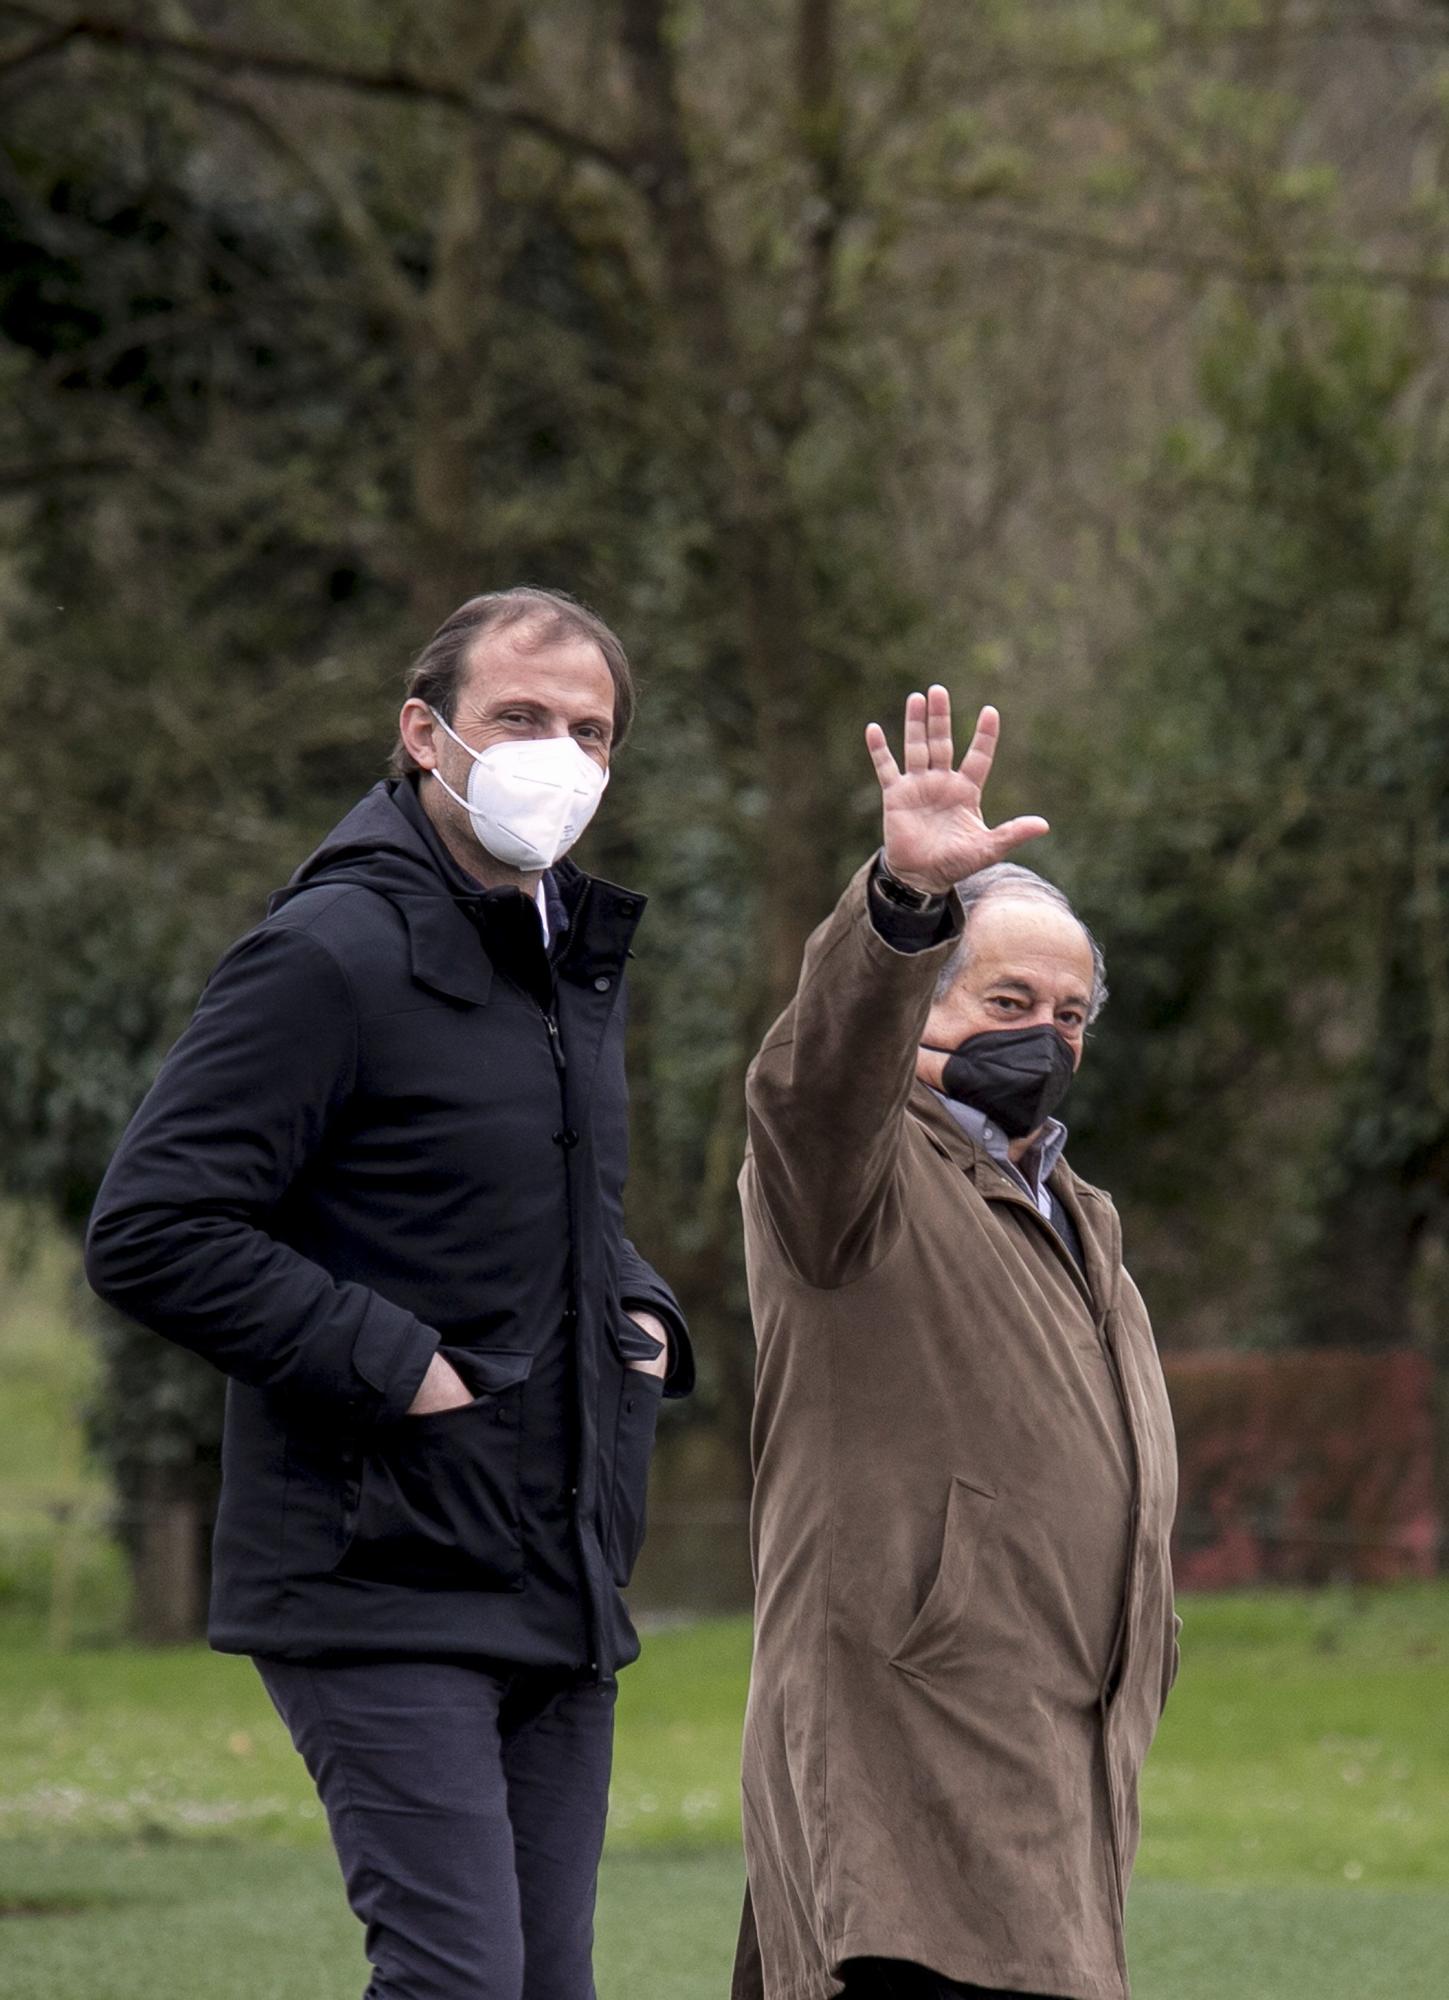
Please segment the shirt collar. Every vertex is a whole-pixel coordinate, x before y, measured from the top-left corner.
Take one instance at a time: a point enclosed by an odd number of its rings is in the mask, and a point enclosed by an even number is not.
[[[1009,1152],[1010,1141],[1002,1128],[977,1107],[962,1102],[936,1090],[936,1095],[966,1135],[1009,1173],[1032,1199],[1043,1214],[1050,1214],[1050,1197],[1046,1184],[1062,1157],[1068,1140],[1068,1128],[1057,1118],[1049,1119],[1040,1140],[1017,1162],[1011,1160]]]
[[[401,810],[427,844],[440,871],[458,900],[469,903],[485,893],[485,885],[465,872],[445,845],[421,801],[418,774],[410,774],[395,794]],[[542,926],[545,949],[549,948],[553,939],[569,929],[568,911],[551,870],[540,877],[535,889],[535,898]]]

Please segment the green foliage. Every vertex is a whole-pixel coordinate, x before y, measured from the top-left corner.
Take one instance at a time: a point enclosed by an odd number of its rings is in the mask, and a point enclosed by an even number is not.
[[[7,950],[0,964],[0,1143],[8,1162],[11,1193],[44,1204],[74,1230],[81,1225],[121,1127],[149,1080],[159,1052],[180,1029],[217,939],[206,935],[179,859],[155,856],[143,870],[102,843],[62,832],[23,874],[10,877],[2,891]]]
[[[1116,998],[1111,1057],[1091,1080],[1098,1143],[1135,1161],[1134,1181],[1155,1180],[1158,1201],[1207,1206],[1249,1176],[1274,1192],[1256,1221],[1258,1252],[1294,1294],[1258,1300],[1259,1330],[1314,1327],[1324,1299],[1301,1292],[1300,1249],[1326,1257],[1325,1224],[1340,1232],[1365,1183],[1388,1181],[1406,1195],[1394,1244],[1403,1263],[1413,1216],[1447,1197],[1435,1158],[1449,1131],[1443,1018],[1449,851],[1449,645],[1444,578],[1449,545],[1443,412],[1410,394],[1419,359],[1399,314],[1328,297],[1315,312],[1279,322],[1228,310],[1202,359],[1203,421],[1195,435],[1173,434],[1149,481],[1163,523],[1145,603],[1145,630],[1121,674],[1108,728],[1123,778],[1082,879],[1090,906],[1111,909]],[[1334,1315],[1330,1338],[1401,1340],[1407,1312],[1401,1283]]]
[[[1444,438],[1437,331],[1428,313],[1382,303],[1393,272],[1437,284],[1446,171],[1432,78],[1413,91],[1390,47],[1272,33],[1258,0],[1161,10],[1129,0],[1036,12],[1010,0],[913,0],[816,11],[830,31],[801,75],[793,4],[665,7],[666,93],[646,106],[617,12],[548,1],[509,18],[454,0],[422,7],[238,0],[185,31],[390,73],[388,91],[332,89],[77,39],[8,95],[0,290],[0,840],[27,863],[0,884],[0,1149],[6,1184],[79,1226],[106,1152],[217,952],[382,767],[401,665],[442,614],[475,586],[530,576],[593,598],[628,637],[646,684],[643,723],[583,859],[650,892],[633,1023],[636,1233],[690,1295],[705,1349],[700,1415],[730,1423],[742,1463],[750,1348],[733,1205],[742,1067],[785,989],[800,939],[877,832],[860,728],[930,677],[1007,712],[994,812],[1044,808],[1057,831],[1038,863],[1078,892],[1109,943],[1116,996],[1071,1109],[1080,1163],[1125,1195],[1134,1255],[1170,1338],[1375,1337],[1432,1321],[1429,1244],[1443,1241],[1442,1109],[1449,1094],[1449,978],[1443,966]],[[148,1455],[207,1480],[217,1384],[146,1338],[110,1329],[109,1448],[133,1502]],[[1320,296],[1301,281],[1323,265],[1364,266],[1372,284]],[[433,101],[438,80],[476,92],[474,117]]]
[[[8,948],[0,965],[0,1134],[11,1194],[40,1206],[79,1233],[117,1136],[149,1081],[160,1054],[182,1025],[219,939],[215,931],[227,910],[187,881],[196,855],[125,860],[101,841],[61,837],[44,850],[32,872],[11,878],[0,891]],[[147,1467],[170,1467],[208,1509],[214,1488],[223,1385],[214,1370],[95,1306],[104,1388],[89,1403],[96,1441],[117,1483],[123,1533],[134,1544]]]

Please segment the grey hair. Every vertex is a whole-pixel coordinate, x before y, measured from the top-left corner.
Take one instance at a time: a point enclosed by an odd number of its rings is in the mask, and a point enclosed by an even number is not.
[[[1033,896],[1052,904],[1070,916],[1082,929],[1091,951],[1093,973],[1087,1020],[1088,1027],[1097,1020],[1108,999],[1105,958],[1102,946],[1061,889],[1024,866],[1004,861],[986,868],[957,883],[956,890],[964,912],[965,928],[956,949],[938,977],[936,999],[943,1000],[968,963],[970,922],[973,911],[989,898],[1005,895]]]

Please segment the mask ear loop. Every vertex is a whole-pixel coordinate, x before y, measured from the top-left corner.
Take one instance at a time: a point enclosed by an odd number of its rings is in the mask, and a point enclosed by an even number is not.
[[[481,762],[481,755],[472,749],[440,714],[428,704],[429,712],[435,722],[476,762]],[[455,791],[436,767],[425,774],[438,782],[447,795],[466,811],[471,811],[468,800]]]

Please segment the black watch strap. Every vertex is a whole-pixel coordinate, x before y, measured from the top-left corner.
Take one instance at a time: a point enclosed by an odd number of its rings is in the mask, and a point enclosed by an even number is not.
[[[937,912],[945,903],[945,895],[916,889],[902,882],[890,872],[882,854],[877,857],[873,879],[875,887],[886,899],[899,908],[923,915]]]

